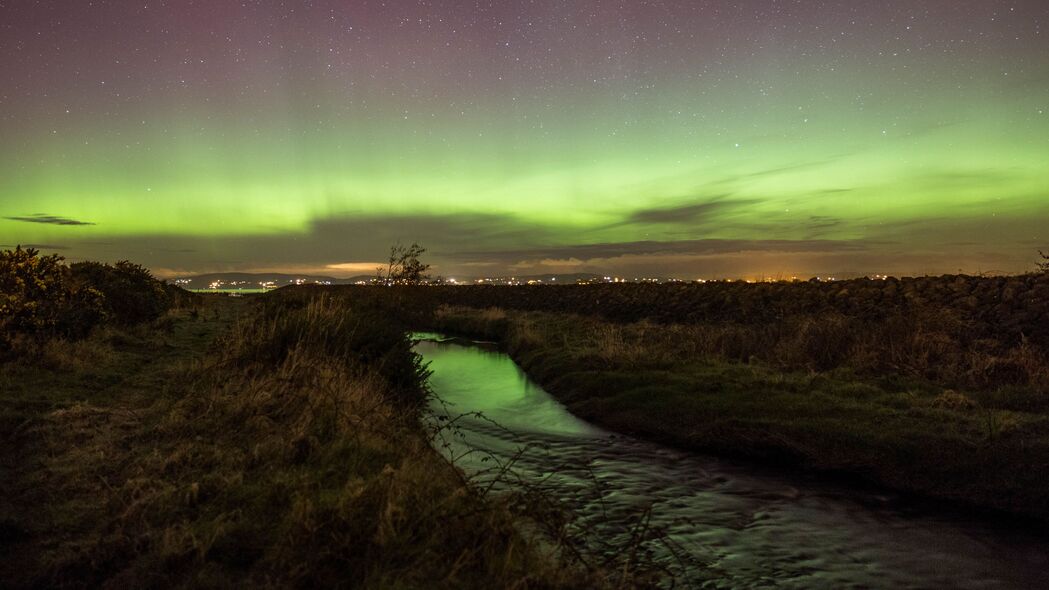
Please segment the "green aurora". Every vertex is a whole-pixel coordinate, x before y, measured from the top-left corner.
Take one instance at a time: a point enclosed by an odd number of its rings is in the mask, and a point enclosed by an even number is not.
[[[933,23],[924,23],[922,40],[900,40],[904,53],[889,51],[893,34],[865,28],[824,52],[790,38],[761,43],[761,24],[754,29],[737,54],[687,53],[682,45],[618,48],[604,64],[587,40],[565,41],[547,74],[469,49],[430,52],[430,38],[397,48],[375,45],[367,63],[331,67],[324,52],[301,49],[279,69],[263,59],[237,61],[211,47],[164,52],[178,67],[151,74],[138,53],[115,59],[135,38],[74,59],[81,75],[63,79],[65,68],[40,76],[29,28],[3,46],[3,106],[0,186],[0,243],[44,245],[70,258],[134,259],[165,273],[278,269],[348,275],[369,269],[394,240],[418,240],[429,248],[440,273],[469,275],[587,270],[685,276],[779,276],[830,273],[1020,272],[1031,268],[1039,246],[1049,249],[1049,46],[1039,28],[1046,10],[1031,2],[1011,21],[987,26],[996,34],[951,49]],[[356,45],[333,39],[343,53]],[[189,48],[196,33],[178,40]],[[69,42],[57,55],[77,50]]]

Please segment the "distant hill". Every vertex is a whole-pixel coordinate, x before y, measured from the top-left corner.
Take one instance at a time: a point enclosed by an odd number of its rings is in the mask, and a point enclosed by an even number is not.
[[[517,275],[507,275],[495,277],[485,277],[485,279],[494,283],[502,283],[511,281],[525,283],[532,281],[539,281],[545,283],[558,283],[571,284],[581,281],[592,281],[602,279],[604,276],[592,273],[570,273],[566,274]],[[479,277],[460,280],[460,282],[473,282],[479,279]]]
[[[361,281],[367,281],[372,279],[373,275],[360,275],[348,278],[338,278],[327,276],[300,274],[269,273],[218,272],[170,279],[170,282],[178,284],[190,289],[204,289],[215,283],[221,283],[221,288],[233,288],[256,289],[261,288],[266,284],[277,287],[299,283],[344,284],[351,284]]]
[[[573,283],[582,280],[588,281],[593,280],[602,279],[603,275],[591,273],[571,273],[567,274],[532,275],[521,277],[517,279],[532,280],[541,280],[545,282],[556,282]]]
[[[538,282],[544,284],[573,284],[582,282],[589,283],[614,282],[668,282],[677,280],[672,278],[657,275],[649,276],[619,275],[611,273],[607,274],[583,273],[568,273],[566,274],[517,275],[508,275],[496,277],[486,277],[484,281],[491,284],[525,284]],[[458,281],[460,283],[474,282],[480,279],[467,279]]]
[[[337,278],[329,276],[301,274],[271,273],[220,272],[173,278],[168,281],[190,289],[206,289],[219,282],[218,289],[252,289],[273,288],[295,284],[310,284],[315,283],[337,285],[344,285],[371,281],[375,275],[359,275],[347,278]],[[562,274],[509,275],[490,277],[472,277],[455,279],[458,284],[471,284],[481,281],[491,284],[527,284],[532,281],[547,284],[574,284],[578,282],[600,282],[613,279],[613,275],[603,275],[591,273],[568,273]],[[631,282],[635,277],[619,277]],[[663,281],[668,280],[661,277],[656,280]]]

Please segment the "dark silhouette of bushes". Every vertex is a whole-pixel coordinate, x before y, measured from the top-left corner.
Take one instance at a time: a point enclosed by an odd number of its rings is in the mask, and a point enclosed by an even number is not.
[[[13,250],[0,251],[0,351],[9,351],[17,338],[28,336],[43,338],[59,337],[78,338],[85,336],[93,326],[105,320],[107,315],[102,302],[104,296],[90,285],[72,282],[70,270],[57,255],[41,256],[36,249],[17,247]]]
[[[70,269],[73,281],[78,284],[96,289],[103,295],[105,309],[114,323],[129,325],[154,320],[164,313],[172,303],[164,284],[157,280],[143,267],[125,260],[112,265],[95,262],[82,262],[71,264]]]
[[[18,341],[44,341],[54,338],[80,339],[87,336],[94,327],[106,323],[130,325],[157,319],[176,302],[186,302],[193,296],[176,287],[167,285],[156,279],[143,267],[124,260],[113,265],[85,261],[67,266],[59,255],[42,255],[35,249],[17,247],[13,250],[0,251],[0,354],[11,354]]]

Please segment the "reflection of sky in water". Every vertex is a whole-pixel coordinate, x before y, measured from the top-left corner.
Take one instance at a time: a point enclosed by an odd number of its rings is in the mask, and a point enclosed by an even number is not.
[[[765,476],[756,470],[608,433],[574,417],[539,387],[531,383],[505,354],[452,343],[421,342],[416,348],[430,364],[432,389],[446,404],[433,409],[458,417],[456,434],[446,435],[444,452],[460,457],[456,464],[482,482],[512,459],[512,476],[541,486],[574,509],[582,528],[594,532],[601,541],[591,544],[598,552],[628,541],[630,528],[647,508],[652,508],[652,526],[663,534],[665,541],[645,544],[661,564],[687,582],[717,581],[715,587],[859,588],[864,587],[942,588],[1020,588],[1049,587],[1049,542],[946,516],[904,514],[906,502],[892,495],[819,484],[801,475],[790,482],[779,475]],[[481,411],[485,418],[461,415]]]
[[[420,343],[419,349],[430,363],[433,374],[430,379],[431,388],[447,402],[450,413],[481,411],[489,419],[510,430],[581,436],[600,436],[603,431],[577,418],[565,410],[563,406],[538,386],[532,383],[507,355],[478,348]],[[454,398],[444,397],[443,392],[453,390]]]

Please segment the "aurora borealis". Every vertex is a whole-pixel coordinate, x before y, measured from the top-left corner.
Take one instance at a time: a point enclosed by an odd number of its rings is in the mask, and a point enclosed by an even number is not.
[[[164,275],[225,270],[280,270],[349,275],[369,272],[395,240],[421,242],[443,275],[594,271],[691,277],[860,273],[1023,272],[1049,244],[1049,35],[1049,5],[1042,0],[820,1],[481,1],[50,2],[0,1],[0,244],[36,244],[72,259],[135,260]]]

